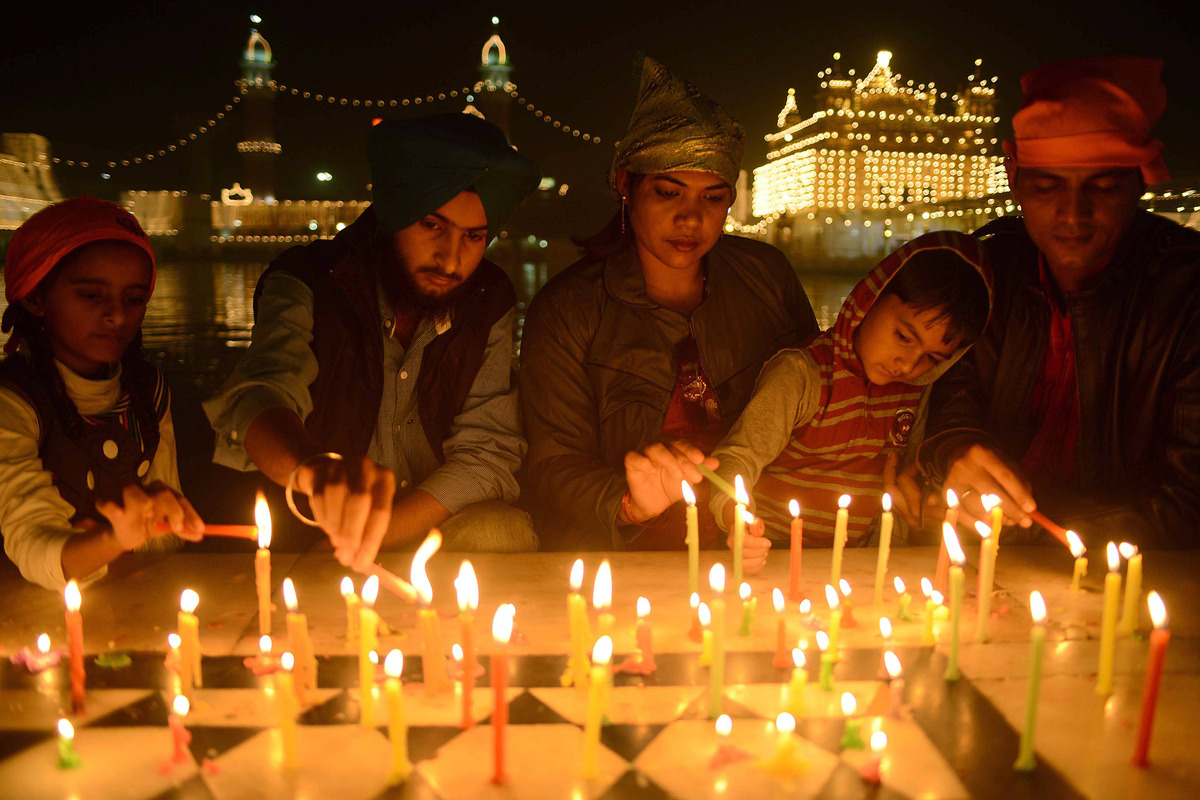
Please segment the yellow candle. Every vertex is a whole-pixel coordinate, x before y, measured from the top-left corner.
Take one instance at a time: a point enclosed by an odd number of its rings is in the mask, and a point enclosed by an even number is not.
[[[199,600],[198,594],[194,590],[186,589],[182,592],[177,623],[180,640],[179,655],[180,694],[187,697],[193,688],[202,686],[201,659],[198,637],[198,619],[195,613]]]
[[[830,610],[829,627],[828,625],[829,646],[827,651],[830,655],[833,661],[839,660],[837,652],[839,631],[843,613],[839,606],[840,602],[837,590],[832,585],[827,585],[825,589],[826,597]]]
[[[925,606],[925,610],[924,627],[921,642],[924,645],[931,645],[935,643],[934,628],[934,621],[935,603],[933,599],[933,593],[932,584],[928,578],[921,578],[921,585],[922,591],[926,599]]]
[[[271,564],[269,547],[272,535],[272,526],[268,506],[261,490],[257,495],[255,507],[255,517],[257,528],[258,548],[255,559],[255,569],[260,635],[271,634]]]
[[[593,604],[598,614],[598,637],[607,636],[611,637],[613,633],[614,618],[611,612],[612,592],[612,579],[610,563],[605,558],[597,570],[593,588]]]
[[[788,693],[786,709],[795,719],[800,719],[804,713],[804,692],[807,681],[806,660],[804,650],[795,647],[792,651],[792,657],[794,665],[788,687]]]
[[[346,639],[349,647],[354,648],[359,632],[360,616],[359,611],[360,603],[359,598],[354,591],[353,583],[350,577],[346,576],[340,581],[340,592],[345,602],[346,607],[347,627]]]
[[[851,501],[851,497],[845,494],[840,496],[838,503],[839,509],[836,514],[835,523],[835,533],[833,545],[831,568],[831,584],[836,586],[840,580],[841,574],[843,551],[847,541],[848,507]]]
[[[1112,693],[1116,628],[1121,588],[1120,555],[1116,544],[1110,541],[1107,546],[1107,555],[1109,571],[1105,578],[1104,586],[1101,642],[1096,690],[1097,694],[1106,696]]]
[[[479,595],[478,582],[472,566],[469,561],[464,560],[461,564],[459,574],[455,582],[457,596],[462,645],[462,720],[459,726],[464,729],[473,726],[472,694],[475,682],[476,652],[474,637],[474,612],[478,609]]]
[[[685,521],[686,525],[686,543],[688,548],[689,586],[689,592],[694,593],[699,592],[699,548],[698,511],[694,492],[687,482],[683,480],[681,489],[686,503]]]
[[[600,730],[604,714],[606,686],[611,675],[609,665],[612,655],[612,639],[606,635],[601,635],[593,648],[591,675],[585,730],[583,765],[582,775],[586,779],[597,777]]]
[[[945,679],[949,681],[957,681],[961,676],[958,663],[960,641],[961,615],[965,578],[963,568],[965,556],[959,544],[957,535],[952,525],[944,522],[943,533],[952,565],[949,570],[951,627],[951,637]]]
[[[374,662],[371,657],[378,651],[378,615],[372,608],[377,598],[379,583],[377,576],[370,576],[363,585],[360,612],[359,656],[361,708],[360,723],[363,727],[372,728],[377,726],[375,693]]]
[[[711,628],[711,612],[709,606],[705,603],[701,602],[698,607],[697,612],[700,623],[702,627],[702,634],[701,652],[698,661],[698,666],[710,666],[712,662],[712,654],[713,636]]]
[[[388,781],[389,785],[395,786],[406,781],[411,774],[413,768],[408,755],[407,730],[401,675],[403,670],[403,654],[399,649],[392,649],[384,660],[385,678],[385,692],[389,715],[388,726],[392,752],[392,766]]]
[[[571,569],[570,578],[571,591],[568,596],[568,614],[571,648],[568,670],[563,677],[563,685],[573,685],[581,689],[587,687],[587,647],[591,639],[591,632],[587,614],[586,603],[581,593],[581,589],[584,575],[584,565],[582,559],[576,559]]]
[[[879,604],[883,602],[883,588],[888,568],[892,530],[893,526],[892,501],[890,494],[884,493],[882,497],[882,503],[883,511],[881,516],[879,545],[874,590],[874,603]]]
[[[749,503],[749,498],[741,475],[736,475],[735,480],[735,493],[736,503],[733,524],[733,581],[735,585],[741,585],[743,577],[743,550],[746,527],[746,509]]]
[[[719,563],[713,565],[710,571],[710,587],[713,593],[711,606],[712,618],[712,664],[710,670],[710,718],[714,719],[722,714],[724,674],[725,670],[725,602],[722,595],[725,589],[725,571],[723,565]]]
[[[280,662],[282,669],[274,674],[276,707],[278,711],[278,718],[282,749],[282,764],[285,769],[296,769],[299,765],[296,742],[296,721],[297,710],[292,671],[294,664],[294,655],[285,652],[281,657]]]
[[[981,537],[977,599],[977,616],[976,641],[987,642],[990,638],[988,629],[990,618],[991,603],[994,584],[994,575],[997,550],[997,537],[992,530],[982,522],[976,522],[975,527]]]
[[[1137,627],[1139,619],[1141,589],[1142,585],[1142,556],[1135,545],[1125,542],[1119,546],[1120,553],[1127,563],[1123,612],[1117,628],[1118,635],[1125,636],[1131,636]]]
[[[1088,561],[1085,555],[1086,549],[1077,533],[1068,529],[1066,536],[1071,551],[1075,559],[1070,589],[1077,592],[1080,588],[1080,580],[1087,575]]]
[[[416,590],[421,607],[418,613],[418,623],[422,638],[422,667],[426,696],[433,696],[449,690],[451,686],[445,669],[445,653],[442,645],[439,621],[435,610],[431,607],[433,590],[426,569],[426,563],[441,547],[442,537],[437,529],[433,528],[414,554],[411,569],[411,582]]]
[[[985,508],[991,515],[991,521],[989,526],[997,538],[997,543],[1003,527],[1003,511],[1001,499],[998,495],[992,494],[985,494],[981,496],[981,501]]]
[[[777,715],[776,726],[779,737],[777,741],[775,760],[775,766],[785,771],[790,771],[796,768],[796,758],[797,744],[794,732],[796,724],[794,716],[786,711]]]
[[[947,588],[946,584],[949,565],[949,556],[944,538],[939,547],[939,553],[933,583],[933,588],[940,592],[945,592]],[[947,510],[944,519],[944,525],[947,524],[956,529],[959,513],[959,502],[956,493],[951,489],[946,489],[946,496]]]
[[[287,625],[290,651],[294,654],[296,667],[295,674],[295,683],[298,703],[302,707],[306,705],[306,693],[316,689],[317,669],[316,660],[308,628],[306,615],[298,612],[298,600],[293,581],[286,577],[283,582],[283,595],[288,612],[287,617]]]

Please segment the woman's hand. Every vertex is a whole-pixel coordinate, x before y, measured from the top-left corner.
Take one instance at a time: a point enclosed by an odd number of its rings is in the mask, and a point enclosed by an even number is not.
[[[765,524],[761,518],[755,518],[753,522],[747,525],[746,534],[743,538],[742,555],[742,561],[743,575],[757,575],[765,566],[771,546],[771,540],[765,537]],[[731,550],[734,546],[732,528],[727,537],[727,545]]]
[[[203,536],[204,523],[187,499],[162,483],[154,483],[143,488],[134,484],[124,487],[121,504],[103,500],[96,504],[97,510],[109,521],[113,536],[122,550],[132,551],[170,531],[189,541],[200,541]]]
[[[314,519],[327,534],[339,563],[362,571],[373,564],[389,525],[395,491],[395,476],[391,470],[366,458],[337,460],[326,457],[312,459],[298,468],[295,478],[295,488],[309,497]]]
[[[640,451],[630,451],[626,453],[624,462],[632,509],[637,518],[632,522],[642,522],[656,517],[674,503],[682,499],[682,481],[698,484],[704,478],[695,466],[701,464],[713,470],[720,464],[716,459],[706,456],[698,449],[685,441],[672,441],[651,444]]]

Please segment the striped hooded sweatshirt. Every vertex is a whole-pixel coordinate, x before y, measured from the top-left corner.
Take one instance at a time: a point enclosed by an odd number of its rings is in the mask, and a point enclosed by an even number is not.
[[[880,507],[885,462],[892,451],[903,452],[915,427],[924,392],[970,348],[965,346],[915,380],[878,386],[868,380],[853,345],[854,332],[889,282],[915,254],[928,250],[950,248],[976,269],[987,286],[990,316],[992,297],[991,274],[982,248],[971,236],[951,231],[928,232],[893,252],[858,283],[842,305],[835,324],[800,348],[782,350],[763,366],[753,396],[733,428],[711,454],[721,462],[717,472],[731,483],[739,473],[753,490],[752,510],[764,520],[769,537],[786,541],[790,528],[789,500],[798,499],[802,509],[805,544],[832,546],[839,496],[850,494],[848,544],[865,544],[873,518]],[[711,503],[716,519],[723,523],[728,497],[714,491]]]

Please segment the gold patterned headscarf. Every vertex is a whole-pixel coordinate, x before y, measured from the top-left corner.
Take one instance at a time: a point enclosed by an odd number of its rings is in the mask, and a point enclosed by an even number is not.
[[[653,59],[644,57],[638,98],[626,133],[618,143],[609,176],[610,189],[618,195],[617,170],[623,168],[631,173],[650,174],[674,171],[702,171],[721,176],[735,192],[744,146],[744,128],[719,105]]]

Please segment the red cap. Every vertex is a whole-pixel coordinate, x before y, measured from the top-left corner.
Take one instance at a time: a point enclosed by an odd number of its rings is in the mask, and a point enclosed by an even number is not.
[[[1021,78],[1025,99],[1013,119],[1015,140],[1005,140],[1002,147],[1018,167],[1139,167],[1147,185],[1170,179],[1161,155],[1162,143],[1149,135],[1166,107],[1166,92],[1161,82],[1162,59],[1133,56],[1112,56],[1060,60],[1039,66]]]

